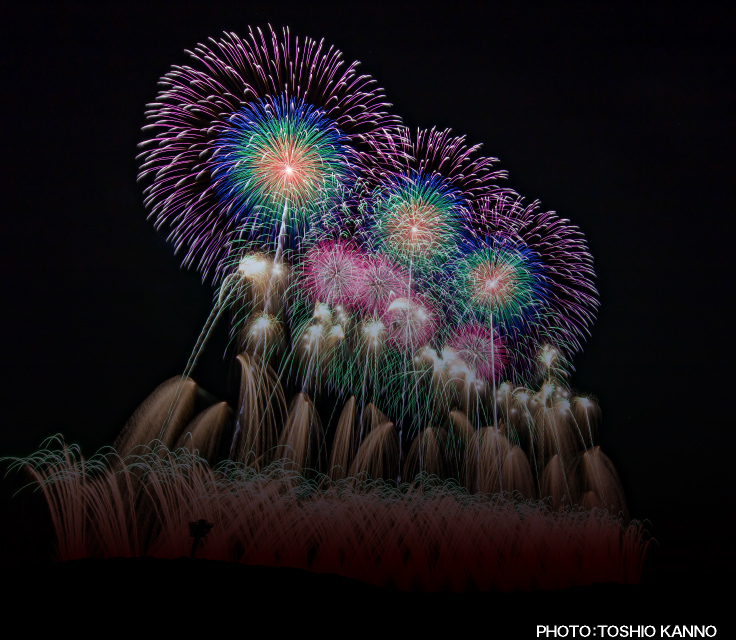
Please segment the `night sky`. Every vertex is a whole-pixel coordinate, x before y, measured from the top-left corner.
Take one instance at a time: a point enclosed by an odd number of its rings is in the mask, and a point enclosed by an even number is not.
[[[574,387],[598,397],[603,411],[601,446],[619,470],[633,517],[648,520],[664,551],[666,572],[713,576],[735,557],[727,547],[733,492],[732,328],[734,207],[735,10],[701,12],[695,4],[649,8],[605,2],[520,9],[520,3],[401,3],[391,8],[372,3],[330,6],[309,2],[172,3],[171,8],[130,8],[130,3],[56,3],[52,8],[21,1],[3,9],[0,65],[2,76],[0,230],[2,277],[2,419],[0,455],[30,454],[48,436],[59,432],[89,455],[111,442],[137,405],[162,381],[181,372],[211,307],[213,288],[192,271],[183,271],[166,238],[146,220],[135,160],[147,103],[155,99],[158,79],[173,65],[189,62],[185,50],[228,29],[244,36],[249,26],[289,26],[294,35],[324,38],[376,79],[408,126],[450,128],[501,161],[511,188],[576,223],[586,235],[594,259],[602,305],[584,352],[575,357]],[[226,331],[221,326],[192,377],[217,396],[231,399],[239,381],[225,353]]]

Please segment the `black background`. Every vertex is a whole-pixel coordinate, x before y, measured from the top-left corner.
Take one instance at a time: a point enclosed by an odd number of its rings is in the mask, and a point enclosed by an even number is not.
[[[162,381],[181,372],[211,307],[213,289],[192,272],[181,270],[171,247],[146,219],[135,161],[146,103],[155,100],[157,80],[174,64],[187,64],[185,50],[226,29],[244,35],[248,26],[290,26],[293,35],[324,38],[376,79],[409,127],[449,127],[500,160],[513,189],[570,219],[585,232],[595,261],[602,306],[590,340],[575,360],[574,386],[599,398],[604,417],[600,444],[619,470],[634,518],[644,519],[661,546],[653,557],[659,576],[715,581],[734,567],[729,524],[733,507],[732,298],[734,179],[734,10],[667,4],[568,3],[531,6],[516,2],[374,3],[283,2],[180,2],[159,6],[72,2],[43,5],[20,1],[3,9],[0,60],[2,79],[0,229],[2,276],[2,419],[0,455],[24,455],[36,450],[44,438],[59,432],[89,455],[112,440],[137,405]],[[220,397],[231,397],[237,385],[220,331],[210,345],[193,378]]]

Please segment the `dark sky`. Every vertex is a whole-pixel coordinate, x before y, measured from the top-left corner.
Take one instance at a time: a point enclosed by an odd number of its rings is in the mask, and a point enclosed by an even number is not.
[[[47,435],[60,432],[90,453],[111,441],[138,403],[163,380],[181,372],[210,307],[213,290],[194,273],[181,270],[171,248],[146,219],[135,161],[145,104],[155,98],[158,78],[172,65],[188,62],[184,50],[225,30],[244,34],[249,26],[290,26],[293,34],[326,39],[377,79],[408,126],[449,127],[500,160],[513,189],[574,221],[585,233],[594,256],[602,305],[591,339],[575,360],[574,386],[599,397],[603,410],[602,447],[619,469],[634,517],[650,519],[655,536],[691,550],[718,550],[727,537],[728,508],[732,506],[733,414],[731,410],[734,168],[734,10],[703,11],[691,6],[585,3],[522,9],[519,2],[477,3],[457,1],[440,4],[404,2],[393,7],[347,2],[338,7],[309,2],[172,3],[171,7],[131,9],[131,3],[54,3],[53,8],[22,1],[4,9],[0,55],[2,82],[0,229],[3,298],[1,455],[31,453]],[[194,376],[204,387],[225,398],[237,382],[224,355],[225,337],[219,333]]]

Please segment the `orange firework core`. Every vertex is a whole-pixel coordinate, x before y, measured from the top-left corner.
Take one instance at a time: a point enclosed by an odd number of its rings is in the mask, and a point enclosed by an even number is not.
[[[510,265],[485,263],[478,266],[470,271],[470,280],[473,297],[477,303],[489,307],[501,307],[510,303],[515,295],[517,287],[517,280],[513,269]]]
[[[305,145],[300,144],[279,135],[256,162],[255,173],[258,185],[263,191],[273,194],[278,198],[288,198],[297,202],[310,198],[321,180],[322,167],[321,158],[317,152]]]
[[[399,252],[417,254],[430,253],[439,248],[440,242],[439,231],[445,226],[440,212],[433,206],[418,202],[413,201],[402,203],[394,210],[393,214],[386,224],[386,242]]]

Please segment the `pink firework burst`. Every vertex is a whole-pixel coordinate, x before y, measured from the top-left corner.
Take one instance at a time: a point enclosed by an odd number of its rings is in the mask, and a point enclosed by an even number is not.
[[[397,298],[406,297],[410,292],[410,280],[407,272],[384,254],[377,254],[369,257],[365,263],[354,295],[355,305],[368,314],[380,314]]]
[[[306,252],[303,264],[303,284],[305,293],[312,302],[321,302],[330,306],[343,305],[352,306],[365,266],[366,255],[357,247],[351,243],[339,240],[325,240],[318,243]]]
[[[403,351],[413,353],[418,348],[428,343],[436,332],[439,318],[435,308],[428,300],[416,296],[395,298],[387,307],[382,317],[382,322],[387,328],[387,343]]]
[[[475,372],[476,377],[488,381],[499,378],[504,367],[508,361],[506,349],[498,333],[483,325],[474,322],[458,327],[449,339],[448,346],[455,350],[468,367]]]

